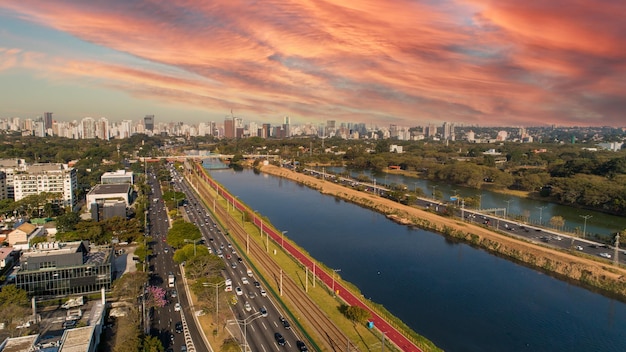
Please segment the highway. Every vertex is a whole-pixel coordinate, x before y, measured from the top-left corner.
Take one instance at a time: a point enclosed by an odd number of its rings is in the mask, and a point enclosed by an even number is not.
[[[278,345],[275,333],[281,334],[284,338],[285,346],[292,350],[296,350],[296,341],[301,341],[300,333],[292,324],[288,324],[289,328],[285,327],[280,318],[287,315],[280,311],[269,295],[263,296],[261,292],[267,292],[261,284],[255,285],[258,275],[247,265],[245,257],[239,255],[238,251],[246,249],[235,248],[226,233],[211,217],[203,202],[198,199],[195,192],[177,171],[170,167],[170,171],[176,187],[181,191],[185,193],[188,201],[183,206],[186,218],[191,222],[197,225],[201,232],[203,240],[199,245],[206,245],[212,253],[218,255],[225,261],[226,267],[223,273],[224,279],[232,280],[232,294],[240,289],[241,295],[235,294],[237,298],[236,304],[221,308],[231,310],[231,316],[226,322],[227,327],[242,344],[245,336],[247,341],[247,350],[258,351],[280,351],[283,347]],[[253,273],[248,274],[249,268]],[[246,303],[250,308],[246,310]]]
[[[187,294],[182,285],[182,280],[179,269],[172,259],[173,250],[165,243],[165,237],[169,229],[169,221],[163,200],[160,186],[153,173],[148,173],[148,183],[152,190],[149,214],[149,233],[153,240],[152,246],[153,254],[148,262],[150,275],[149,284],[153,286],[161,287],[167,290],[168,304],[162,308],[155,308],[150,316],[149,331],[151,335],[159,337],[164,347],[169,351],[180,351],[184,345],[189,351],[205,351],[210,351],[203,342],[198,328],[193,319],[192,312],[188,306]],[[167,277],[170,272],[174,274],[176,278],[174,288],[168,288]],[[183,325],[183,332],[175,332],[176,323]],[[177,302],[184,308],[176,312],[174,308]]]

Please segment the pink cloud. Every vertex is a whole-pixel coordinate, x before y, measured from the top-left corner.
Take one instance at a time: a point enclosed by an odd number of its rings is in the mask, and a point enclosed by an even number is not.
[[[497,121],[525,125],[564,121],[592,124],[618,124],[626,99],[624,60],[626,55],[619,40],[626,29],[619,16],[624,8],[619,2],[561,1],[531,3],[512,0],[496,1],[474,0],[463,3],[367,0],[359,1],[210,1],[152,1],[140,2],[112,1],[101,4],[23,0],[16,3],[0,5],[23,19],[69,33],[86,41],[122,52],[167,68],[124,66],[118,62],[102,62],[60,57],[45,69],[61,74],[87,77],[137,96],[205,107],[209,104],[216,110],[237,106],[251,114],[273,115],[301,114],[305,120],[310,113],[322,118],[338,116],[369,120],[387,116],[409,125],[441,121],[493,124]],[[16,56],[0,51],[3,58]],[[1,67],[18,65],[16,60]],[[181,72],[183,77],[176,77],[172,72]]]

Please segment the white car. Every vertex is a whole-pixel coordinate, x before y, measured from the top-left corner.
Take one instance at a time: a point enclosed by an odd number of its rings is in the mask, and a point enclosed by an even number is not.
[[[604,258],[608,258],[607,259],[611,258],[611,255],[608,253],[601,253],[598,255]]]
[[[240,287],[236,287],[236,289],[235,290],[237,295],[239,296],[243,295],[243,292],[241,288]]]
[[[249,312],[252,309],[250,304],[248,304],[250,303],[246,301],[244,306],[245,310]]]
[[[583,247],[579,245],[575,247],[576,250],[583,251]]]
[[[266,297],[267,295],[266,291],[263,289],[262,288],[260,292],[261,296]]]
[[[247,278],[248,277],[242,277],[242,283],[245,284],[249,284],[249,282]]]
[[[180,303],[176,303],[174,307],[174,311],[178,312],[179,311],[181,310],[181,306]]]

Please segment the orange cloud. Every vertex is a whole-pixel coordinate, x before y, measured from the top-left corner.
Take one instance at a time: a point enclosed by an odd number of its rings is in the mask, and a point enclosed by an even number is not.
[[[315,1],[294,0],[240,1],[217,0],[209,2],[198,0],[128,2],[120,0],[100,4],[23,0],[15,3],[0,5],[22,19],[68,33],[78,38],[144,60],[145,68],[133,62],[58,57],[55,65],[46,65],[48,70],[64,75],[90,77],[104,85],[126,91],[142,98],[159,99],[219,110],[235,106],[252,114],[270,115],[301,114],[304,119],[314,116],[324,119],[340,116],[362,121],[394,119],[400,125],[444,121],[489,124],[501,123],[527,125],[541,124],[566,118],[573,124],[621,124],[619,109],[625,108],[624,52],[619,43],[626,28],[619,17],[622,7],[618,2],[598,5],[589,1],[534,3],[514,1],[420,2],[407,0]],[[17,65],[16,60],[0,68]],[[1,56],[15,56],[0,51]]]

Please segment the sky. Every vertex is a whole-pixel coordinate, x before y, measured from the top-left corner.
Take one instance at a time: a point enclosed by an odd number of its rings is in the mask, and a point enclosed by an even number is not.
[[[50,110],[56,120],[71,121],[88,116],[116,121],[141,119],[145,114],[154,114],[156,122],[221,122],[231,114],[248,121],[281,123],[284,116],[290,116],[292,123],[359,122],[374,126],[416,126],[447,121],[455,124],[489,126],[626,126],[626,1],[610,0],[286,0],[6,0],[0,2],[0,118],[14,117],[35,118]]]

